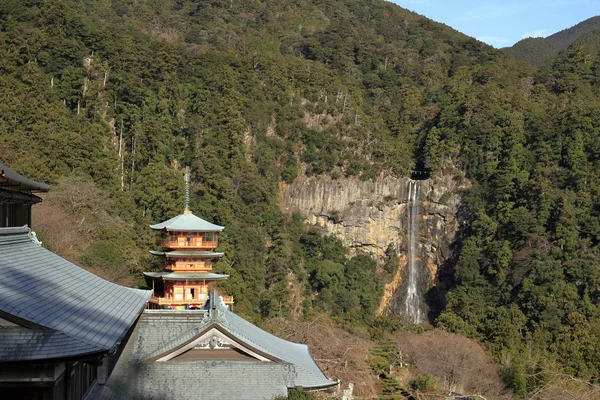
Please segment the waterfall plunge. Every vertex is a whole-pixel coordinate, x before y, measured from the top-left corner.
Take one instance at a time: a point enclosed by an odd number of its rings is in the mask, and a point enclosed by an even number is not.
[[[422,322],[420,299],[420,295],[417,288],[419,274],[417,260],[419,229],[419,198],[420,186],[419,181],[409,181],[409,187],[407,203],[408,207],[407,212],[408,219],[407,230],[408,273],[407,286],[407,293],[405,303],[405,316],[412,322],[417,324]]]

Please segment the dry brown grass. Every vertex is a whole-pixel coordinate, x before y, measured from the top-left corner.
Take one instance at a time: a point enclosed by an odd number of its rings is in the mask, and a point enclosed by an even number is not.
[[[530,400],[596,400],[600,399],[600,386],[569,376],[570,375],[557,374],[545,384],[536,389],[529,397]]]
[[[487,398],[506,398],[505,386],[500,376],[499,368],[485,352],[480,344],[466,337],[438,330],[419,333],[406,332],[397,336],[397,345],[404,356],[404,360],[416,373],[433,375],[439,378],[444,390],[452,390],[460,393],[477,394],[483,395]]]
[[[274,334],[289,341],[307,344],[313,357],[328,378],[341,381],[342,388],[346,388],[351,381],[354,385],[354,394],[362,398],[377,398],[379,381],[373,374],[369,365],[370,352],[373,346],[372,341],[338,327],[326,316],[318,316],[309,322],[290,321],[282,318],[277,318],[267,321],[266,328]]]
[[[131,269],[139,269],[141,253],[131,246],[134,244],[128,235],[132,228],[117,216],[110,214],[109,210],[113,207],[113,203],[106,192],[98,188],[94,183],[79,177],[62,179],[58,184],[52,187],[52,191],[43,195],[43,202],[34,206],[32,213],[33,229],[40,234],[42,239],[51,250],[60,256],[80,266],[85,266],[84,256],[88,255],[97,241],[102,239],[103,235],[113,236],[112,241],[121,251],[125,262],[120,267],[87,266],[87,270],[107,280],[127,286],[135,285],[137,278],[130,273]],[[128,251],[122,250],[126,245]]]
[[[43,235],[44,240],[52,251],[64,258],[72,262],[76,262],[81,254],[84,254],[91,244],[84,235],[79,232],[77,219],[75,215],[66,212],[63,208],[45,201],[34,206],[32,214],[33,229]]]

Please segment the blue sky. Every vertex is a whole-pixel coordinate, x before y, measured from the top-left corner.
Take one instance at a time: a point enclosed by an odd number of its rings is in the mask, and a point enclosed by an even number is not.
[[[448,25],[461,32],[485,42],[497,48],[509,46],[526,37],[544,37],[565,29],[594,16],[600,15],[600,0],[446,0],[392,0],[393,3],[434,20]]]

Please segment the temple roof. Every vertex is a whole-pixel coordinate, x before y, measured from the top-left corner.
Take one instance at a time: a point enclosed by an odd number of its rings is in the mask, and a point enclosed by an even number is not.
[[[150,226],[151,229],[156,230],[160,230],[184,232],[219,232],[223,230],[223,226],[216,225],[202,219],[191,213],[184,213],[163,222]]]
[[[150,253],[154,255],[161,256],[165,256],[168,258],[172,258],[195,257],[200,257],[213,258],[220,257],[225,254],[221,252],[199,251],[170,251],[168,252],[151,250]]]
[[[152,292],[118,286],[90,273],[45,249],[31,237],[30,229],[26,227],[14,228],[0,228],[0,313],[2,317],[17,323],[20,327],[0,328],[0,362],[47,359],[111,351],[122,339],[138,317]]]
[[[201,398],[248,399],[270,399],[276,396],[287,396],[287,388],[321,389],[338,384],[326,377],[309,354],[307,346],[286,341],[263,330],[231,312],[218,296],[212,292],[202,311],[146,310],[141,316],[110,378],[104,388],[96,388],[88,398],[92,400],[144,399],[153,398],[185,400]],[[260,355],[261,360],[257,359],[244,361],[221,359],[217,356],[210,359],[180,360],[168,357],[189,347],[190,351],[211,352],[199,341],[212,335],[227,339],[229,343]],[[216,350],[215,354],[223,354]]]
[[[144,275],[149,277],[156,278],[161,278],[165,280],[197,280],[201,279],[206,280],[222,280],[227,279],[230,275],[225,275],[208,272],[171,272],[166,271],[162,272],[144,272]]]
[[[314,388],[331,386],[336,383],[326,377],[311,356],[307,345],[294,343],[280,338],[263,330],[229,310],[222,300],[213,292],[207,301],[205,308],[209,309],[213,320],[242,341],[265,353],[294,365],[296,374],[294,381],[294,387]]]
[[[4,164],[0,162],[0,187],[9,187],[14,190],[24,190],[32,192],[47,192],[50,186],[48,184],[37,182],[22,176],[11,169]]]

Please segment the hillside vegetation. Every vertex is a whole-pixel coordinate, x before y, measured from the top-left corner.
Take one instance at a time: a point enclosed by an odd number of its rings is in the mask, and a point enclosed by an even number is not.
[[[600,34],[600,16],[596,16],[582,22],[570,28],[566,29],[544,38],[526,38],[519,41],[511,47],[504,48],[503,50],[515,57],[525,61],[539,68],[550,66],[557,55],[565,50],[573,44],[582,45],[594,54],[598,54],[600,50],[600,41],[598,37]]]
[[[384,174],[405,175],[414,167],[434,171],[456,167],[464,170],[473,186],[462,194],[462,226],[452,263],[441,270],[438,300],[430,305],[433,324],[481,341],[498,362],[506,384],[520,397],[539,392],[555,375],[595,384],[600,374],[600,113],[600,60],[580,46],[571,46],[553,61],[552,68],[539,72],[494,48],[391,4],[379,0],[205,1],[7,0],[0,2],[0,152],[1,160],[28,177],[53,184],[43,218],[45,241],[70,258],[114,280],[137,276],[151,264],[144,254],[155,244],[147,226],[181,212],[183,205],[183,169],[189,169],[193,182],[192,211],[206,219],[226,227],[219,249],[226,254],[215,269],[232,276],[222,287],[236,298],[236,310],[254,319],[279,316],[300,318],[318,310],[353,325],[388,328],[375,313],[388,273],[365,255],[349,258],[339,242],[306,227],[299,215],[285,216],[278,207],[279,183],[310,175],[355,176],[366,180]]]

